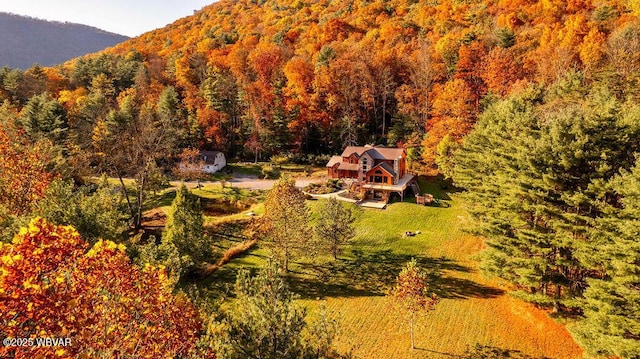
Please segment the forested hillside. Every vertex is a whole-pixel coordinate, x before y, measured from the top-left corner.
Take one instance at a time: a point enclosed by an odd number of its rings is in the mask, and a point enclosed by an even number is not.
[[[41,298],[46,293],[23,277],[22,256],[40,258],[42,243],[54,243],[61,230],[68,244],[79,243],[79,236],[94,244],[87,254],[76,253],[67,265],[78,280],[96,275],[85,265],[95,254],[115,252],[126,262],[124,249],[98,238],[131,243],[131,259],[169,269],[168,288],[177,283],[186,268],[193,274],[197,255],[215,257],[200,247],[205,232],[199,201],[182,188],[169,213],[168,228],[182,230],[175,243],[147,241],[134,234],[143,227],[144,210],[159,213],[156,193],[167,186],[166,175],[181,155],[201,149],[223,150],[231,163],[238,160],[270,161],[269,174],[286,161],[323,166],[327,155],[341,152],[345,145],[380,143],[406,148],[411,172],[449,176],[460,193],[444,193],[432,177],[428,190],[439,195],[444,206],[421,212],[407,203],[401,220],[389,220],[391,211],[363,212],[364,219],[377,217],[375,223],[361,222],[358,247],[380,242],[383,249],[412,256],[464,248],[464,259],[476,253],[450,239],[461,239],[460,226],[482,237],[471,236],[476,250],[484,245],[482,269],[504,281],[504,290],[560,318],[587,353],[603,357],[637,358],[640,351],[640,159],[640,0],[378,0],[374,1],[222,0],[172,24],[99,53],[77,58],[56,67],[2,68],[0,72],[0,236],[6,243],[18,233],[13,245],[0,246],[12,270],[0,271],[8,288],[19,287]],[[268,222],[248,231],[254,241],[275,242],[289,233]],[[271,195],[263,208],[267,220],[292,208],[284,195],[275,207]],[[139,273],[114,261],[108,269],[139,277],[143,286],[156,270]],[[433,232],[413,241],[400,236],[419,222]],[[293,212],[306,214],[304,195],[285,177],[300,209]],[[180,208],[194,212],[180,217],[198,230],[172,224]],[[241,191],[222,182],[219,191],[235,193],[229,203],[240,203]],[[512,316],[539,324],[523,310],[500,307]],[[74,224],[79,233],[38,220],[26,221],[36,215],[56,224]],[[485,300],[503,293],[485,288],[474,292]],[[244,273],[236,286],[250,292],[252,283]],[[369,336],[359,319],[351,322],[358,335]],[[502,315],[509,336],[520,335]],[[194,314],[192,323],[182,323],[189,328],[202,327]],[[492,323],[493,307],[480,322]],[[153,292],[162,298],[182,302],[181,298]],[[182,331],[195,347],[192,331]],[[72,325],[82,327],[86,312]],[[305,216],[297,228],[314,221]],[[228,321],[247,319],[229,314]],[[112,176],[94,184],[98,175]],[[362,250],[354,246],[352,255],[358,257]],[[184,234],[190,231],[199,235],[196,240]],[[174,342],[164,343],[180,354]],[[464,311],[465,321],[477,317]],[[169,337],[180,327],[166,329]]]
[[[99,51],[128,39],[128,37],[108,32],[89,26],[71,23],[62,23],[43,20],[7,13],[0,13],[0,58],[0,66],[8,66],[14,68],[26,69],[35,64],[43,66],[53,66],[83,55]]]
[[[469,132],[486,103],[534,84],[550,84],[570,71],[581,72],[588,84],[605,79],[621,90],[636,78],[640,45],[637,2],[620,0],[602,1],[580,0],[568,1],[328,1],[313,2],[283,1],[220,1],[166,27],[120,44],[104,53],[74,60],[57,69],[47,71],[45,87],[21,90],[19,75],[4,73],[2,98],[11,99],[18,112],[32,95],[48,89],[48,98],[62,105],[63,116],[82,149],[90,149],[87,133],[104,124],[110,114],[125,111],[129,102],[136,117],[141,109],[154,107],[161,93],[170,88],[176,97],[174,117],[192,131],[183,143],[224,150],[232,156],[267,158],[276,152],[333,153],[350,143],[378,143],[407,145],[414,159],[421,157],[430,167],[435,162],[437,145],[448,135],[455,143]],[[106,105],[98,110],[92,107],[95,100]],[[29,78],[33,71],[21,74]]]

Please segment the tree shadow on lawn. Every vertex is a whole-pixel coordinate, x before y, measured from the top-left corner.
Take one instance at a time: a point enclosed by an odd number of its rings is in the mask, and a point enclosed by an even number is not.
[[[449,194],[460,192],[461,190],[453,186],[450,181],[446,180],[439,176],[418,176],[418,183],[422,193],[427,193],[433,195],[435,199],[440,200],[444,200],[448,201],[452,200]]]
[[[292,290],[304,298],[375,296],[384,296],[395,283],[398,275],[406,263],[415,258],[420,267],[428,271],[429,275],[430,291],[436,294],[441,298],[460,299],[473,298],[492,298],[504,294],[499,289],[482,285],[469,280],[442,275],[443,271],[449,271],[467,273],[471,271],[468,267],[463,266],[445,258],[431,258],[423,256],[415,256],[394,253],[390,250],[367,253],[358,250],[353,252],[353,258],[343,258],[323,264],[300,264],[300,271],[289,276],[288,280]]]
[[[170,206],[177,195],[175,190],[168,190],[163,192],[162,192],[155,195],[151,194],[148,195],[143,207],[144,211],[156,208],[166,206]]]
[[[210,275],[205,278],[190,278],[189,282],[198,284],[200,286],[208,288],[211,292],[221,294],[225,296],[234,296],[233,288],[240,270],[244,269],[250,272],[251,276],[255,276],[260,269],[259,267],[248,265],[231,265],[227,264],[223,265]],[[241,259],[249,255],[255,257],[259,257],[265,261],[269,259],[265,256],[257,254],[248,254],[244,253],[235,259]]]

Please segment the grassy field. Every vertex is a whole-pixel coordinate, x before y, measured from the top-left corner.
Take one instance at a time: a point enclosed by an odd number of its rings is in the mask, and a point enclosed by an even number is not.
[[[341,257],[335,261],[328,259],[317,261],[301,260],[294,263],[288,279],[292,289],[300,295],[302,302],[313,310],[323,302],[340,324],[341,331],[336,344],[336,350],[360,358],[456,358],[476,344],[512,350],[537,357],[560,358],[580,358],[583,352],[574,342],[565,328],[551,319],[542,311],[508,295],[504,286],[497,280],[484,277],[478,270],[477,256],[484,246],[482,240],[464,233],[461,229],[469,219],[454,194],[442,190],[436,182],[421,179],[421,187],[424,192],[433,193],[442,205],[438,207],[425,207],[410,203],[393,203],[384,210],[365,210],[355,207],[357,235]],[[411,352],[407,328],[404,319],[393,313],[385,295],[403,265],[413,257],[430,273],[431,290],[443,298],[434,310],[420,318],[416,339],[417,349]],[[258,247],[248,254],[236,259],[218,271],[203,284],[213,290],[219,290],[232,281],[238,268],[260,266],[268,256],[268,252]],[[404,237],[405,231],[421,231],[414,237]],[[310,208],[318,206],[321,202],[310,201]]]

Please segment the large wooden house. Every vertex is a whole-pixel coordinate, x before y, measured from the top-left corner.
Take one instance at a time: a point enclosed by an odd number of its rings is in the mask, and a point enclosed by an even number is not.
[[[403,199],[405,190],[415,176],[406,172],[406,154],[404,149],[379,146],[347,146],[340,156],[333,156],[327,164],[328,176],[332,178],[353,179],[356,187],[360,189],[363,198],[388,200],[390,193],[398,193]]]

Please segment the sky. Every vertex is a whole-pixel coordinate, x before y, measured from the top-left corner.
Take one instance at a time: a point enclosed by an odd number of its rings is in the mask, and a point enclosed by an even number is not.
[[[148,31],[163,27],[180,18],[191,15],[197,10],[216,1],[214,0],[0,0],[0,12],[6,12],[48,20],[77,23],[96,27],[111,32],[132,37],[137,36]]]

